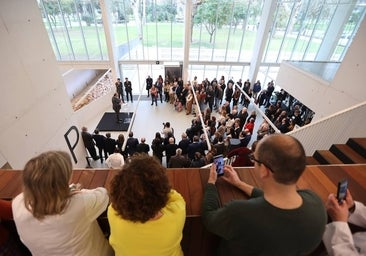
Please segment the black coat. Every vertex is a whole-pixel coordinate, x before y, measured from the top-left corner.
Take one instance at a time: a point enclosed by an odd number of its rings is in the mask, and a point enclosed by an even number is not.
[[[116,140],[111,138],[106,138],[105,141],[105,151],[109,154],[113,154],[116,146]]]
[[[137,139],[132,137],[130,137],[127,139],[126,146],[126,150],[129,155],[132,156],[136,151],[137,146],[139,143]]]
[[[103,135],[98,134],[94,134],[93,137],[94,140],[96,145],[98,148],[102,148],[104,149],[105,147],[105,143],[106,137]]]

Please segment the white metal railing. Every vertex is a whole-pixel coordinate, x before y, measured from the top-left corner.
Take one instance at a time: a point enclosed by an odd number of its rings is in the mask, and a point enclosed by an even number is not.
[[[211,148],[211,144],[210,141],[211,141],[209,137],[208,136],[207,130],[206,130],[204,121],[202,111],[201,111],[199,102],[197,98],[195,90],[194,85],[192,85],[191,88],[196,106],[196,107],[195,111],[197,112],[196,114],[200,119],[203,129],[204,134],[206,141],[207,147],[210,152]]]
[[[349,138],[356,137],[366,137],[366,101],[327,117],[321,119],[315,122],[299,128],[292,131],[287,134],[297,138],[304,146],[307,156],[311,156],[317,150],[328,150],[332,144],[345,144]]]

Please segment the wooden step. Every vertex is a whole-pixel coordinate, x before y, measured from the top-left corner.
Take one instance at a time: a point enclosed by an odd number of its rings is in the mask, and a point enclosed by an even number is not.
[[[333,144],[330,149],[330,151],[340,159],[343,163],[347,164],[351,164],[358,163],[358,164],[362,163],[366,163],[366,158],[359,154],[349,146],[345,144]]]
[[[314,158],[321,164],[343,164],[343,162],[339,159],[331,152],[328,150],[316,150],[313,155]]]
[[[351,138],[345,143],[358,153],[365,158],[366,158],[366,138]]]
[[[306,159],[306,164],[309,165],[319,165],[320,163],[312,156],[307,156]]]

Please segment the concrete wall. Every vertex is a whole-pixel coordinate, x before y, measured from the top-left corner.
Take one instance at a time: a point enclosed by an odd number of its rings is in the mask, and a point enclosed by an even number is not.
[[[0,1],[0,57],[1,61],[0,72],[1,83],[0,106],[0,167],[7,162],[15,169],[21,169],[29,158],[46,150],[53,149],[68,150],[64,135],[71,126],[80,127],[74,116],[69,98],[52,49],[42,21],[40,11],[37,5],[37,1],[22,0]],[[78,156],[84,156],[86,151],[80,141],[75,150]],[[80,157],[77,166],[86,167],[86,161]],[[72,140],[76,140],[76,132],[70,134]]]
[[[313,120],[314,121],[330,115],[360,103],[366,101],[365,77],[366,73],[366,51],[365,47],[366,43],[366,19],[364,19],[357,33],[354,38],[352,43],[333,80],[329,83],[309,73],[303,71],[295,67],[288,63],[282,63],[276,81],[279,86],[287,91],[316,113]]]

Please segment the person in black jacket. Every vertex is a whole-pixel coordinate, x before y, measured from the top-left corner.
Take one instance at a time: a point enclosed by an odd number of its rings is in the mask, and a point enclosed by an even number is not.
[[[115,139],[111,138],[111,133],[106,133],[105,146],[105,153],[109,155],[113,154],[117,144]]]
[[[146,142],[146,140],[143,136],[140,140],[140,142],[136,147],[136,152],[140,153],[144,153],[148,154],[150,150],[150,146],[144,142]]]
[[[165,144],[166,160],[166,165],[168,168],[169,164],[170,158],[176,154],[176,150],[178,147],[177,143],[176,145],[174,137],[170,137],[168,141],[170,142],[166,145]]]
[[[184,132],[183,131],[181,138],[181,139],[178,144],[178,146],[181,150],[182,148],[182,154],[183,156],[187,156],[188,152],[188,147],[190,143],[190,141],[186,133]]]
[[[90,155],[93,159],[93,160],[97,160],[99,159],[99,155],[98,157],[96,152],[95,145],[92,135],[88,132],[88,131],[86,127],[82,127],[81,135],[82,137],[83,142],[85,147],[88,151]]]
[[[138,139],[133,137],[133,133],[132,130],[129,134],[129,138],[127,139],[126,146],[126,150],[128,155],[131,156],[136,152],[137,145],[139,144]]]
[[[122,100],[123,104],[124,102],[124,98],[123,85],[121,81],[120,82],[120,78],[119,77],[115,83],[116,89],[117,95],[118,93],[118,98]]]
[[[116,121],[117,123],[121,123],[120,117],[119,115],[121,107],[121,101],[118,97],[117,93],[114,93],[114,96],[112,98],[112,107],[116,114]]]
[[[153,80],[150,76],[149,74],[148,77],[146,79],[146,83],[147,97],[149,97],[150,93],[150,89],[151,89],[153,84]]]
[[[104,153],[105,159],[107,158],[107,154],[105,150],[105,143],[106,137],[103,135],[99,134],[99,130],[97,129],[95,129],[94,134],[92,136],[98,149],[99,153],[99,155],[101,163],[103,163],[103,151]]]
[[[131,80],[130,82],[126,76],[124,84],[126,95],[127,102],[129,101],[129,97],[132,103],[133,103],[132,89],[132,85]]]
[[[156,132],[155,134],[155,138],[153,140],[151,145],[153,152],[153,156],[157,158],[160,162],[161,163],[162,163],[162,159],[164,150],[163,139],[162,140],[160,132]]]

